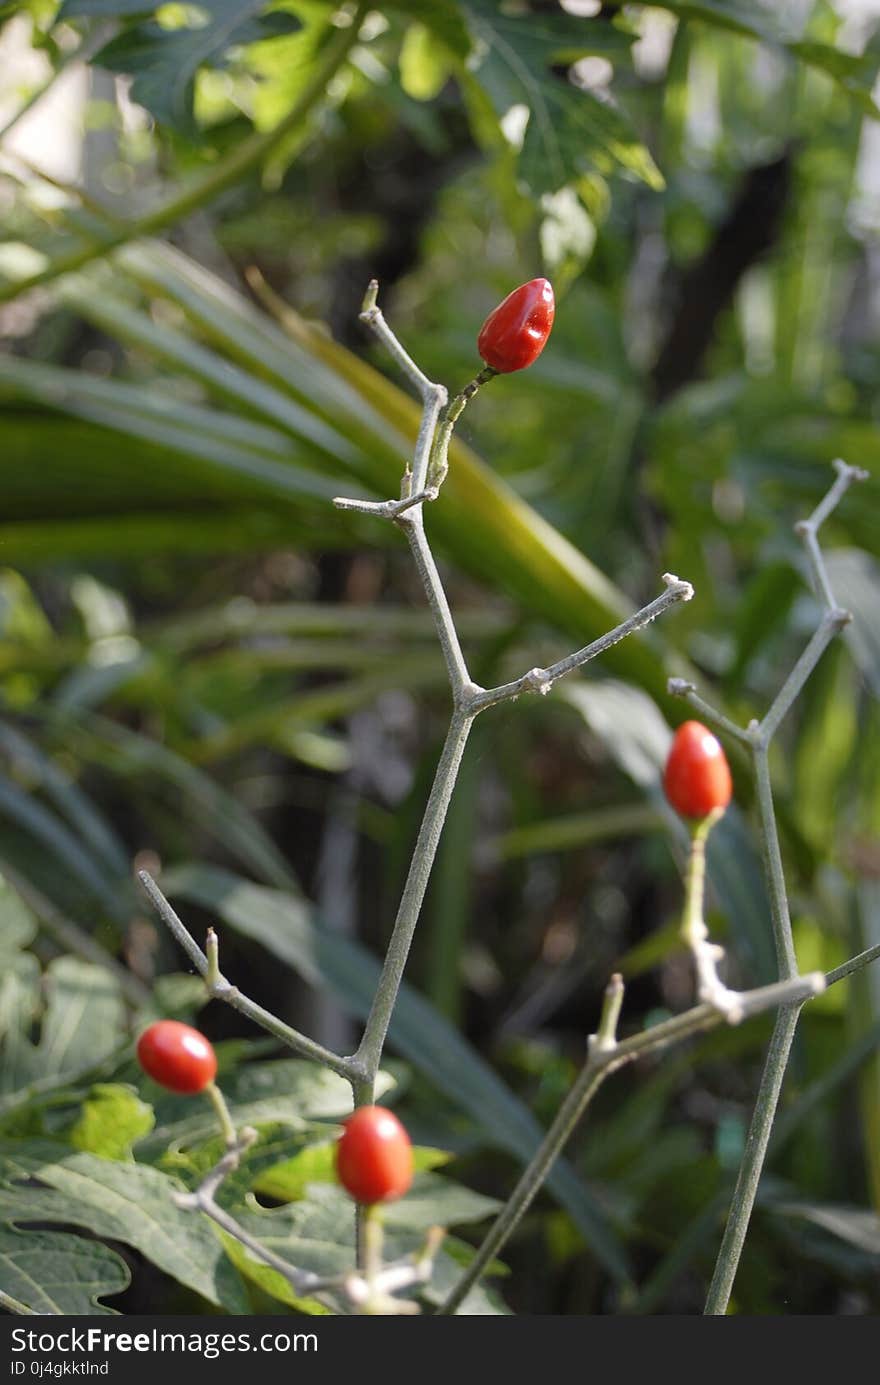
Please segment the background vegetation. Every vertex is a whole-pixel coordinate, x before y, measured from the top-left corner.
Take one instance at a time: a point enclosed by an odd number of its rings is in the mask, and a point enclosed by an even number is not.
[[[628,978],[624,1031],[689,1003],[691,971],[676,941],[682,842],[659,794],[659,767],[683,708],[665,695],[666,675],[691,672],[738,721],[760,714],[816,619],[792,525],[825,493],[835,455],[874,473],[828,523],[829,572],[855,624],[829,651],[780,735],[773,771],[801,969],[828,968],[880,939],[880,444],[877,431],[880,297],[876,3],[713,0],[660,6],[405,0],[370,10],[346,55],[352,13],[320,0],[151,6],[146,0],[0,4],[1,272],[0,868],[6,881],[0,925],[0,1284],[20,1298],[27,1265],[56,1311],[300,1311],[278,1280],[167,1203],[168,1177],[193,1180],[211,1161],[205,1114],[140,1082],[131,1061],[131,1029],[155,1011],[193,1018],[218,1042],[236,1114],[262,1123],[261,1142],[230,1195],[291,1254],[345,1263],[350,1225],[330,1178],[327,1141],[345,1108],[345,1084],[280,1054],[229,1011],[209,1007],[131,882],[132,861],[154,868],[192,927],[220,920],[226,974],[321,1042],[353,1046],[383,952],[449,711],[443,667],[404,545],[394,529],[331,508],[335,493],[393,494],[419,413],[356,321],[366,279],[376,275],[393,325],[430,377],[457,387],[474,375],[476,329],[514,284],[546,272],[557,287],[557,324],[545,354],[528,374],[492,382],[462,420],[443,497],[427,517],[477,678],[495,683],[584,643],[655,593],[663,570],[693,581],[697,598],[553,693],[488,713],[472,736],[391,1037],[390,1100],[422,1146],[454,1155],[441,1175],[426,1151],[420,1194],[399,1207],[401,1248],[438,1217],[457,1229],[438,1276],[441,1291],[569,1085],[612,969]],[[505,1257],[511,1275],[469,1302],[473,1312],[699,1312],[771,1024],[760,1019],[629,1071],[608,1085]],[[880,977],[869,969],[805,1011],[772,1155],[734,1297],[738,1312],[867,1313],[880,1309]],[[745,768],[734,757],[738,805],[712,837],[713,923],[742,985],[773,979],[772,943]]]

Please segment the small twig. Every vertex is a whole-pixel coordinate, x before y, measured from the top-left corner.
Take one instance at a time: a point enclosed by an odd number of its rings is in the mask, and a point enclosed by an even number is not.
[[[667,587],[664,592],[615,628],[574,653],[545,668],[533,668],[520,678],[497,688],[475,692],[468,705],[476,713],[527,692],[546,695],[556,680],[568,673],[585,665],[631,634],[645,627],[671,606],[680,602],[690,601],[693,596],[692,584],[668,573],[662,575]]]
[[[137,873],[139,880],[154,907],[178,943],[188,955],[196,970],[204,979],[209,995],[230,1005],[303,1056],[324,1065],[353,1083],[360,1074],[355,1062],[333,1052],[292,1028],[244,995],[220,974],[216,953],[217,941],[212,929],[209,935],[209,946],[214,953],[213,966],[209,961],[148,872],[143,869]]]
[[[439,490],[448,474],[448,450],[455,424],[463,412],[467,404],[476,394],[482,386],[492,380],[499,372],[487,364],[473,380],[468,383],[450,402],[434,438],[427,474],[428,481]]]
[[[737,1005],[725,1011],[705,1002],[686,1012],[621,1041],[614,1037],[624,990],[619,976],[613,977],[605,993],[602,1015],[596,1035],[590,1037],[586,1063],[562,1104],[539,1149],[520,1178],[515,1190],[452,1291],[437,1312],[444,1315],[455,1313],[460,1304],[516,1228],[606,1077],[634,1059],[725,1023],[736,1024],[744,1018],[781,1005],[796,1006],[825,990],[825,979],[822,973],[814,973],[737,995]]]
[[[336,497],[333,501],[334,506],[342,510],[354,511],[382,518],[395,518],[406,511],[424,502],[437,500],[438,491],[434,488],[427,488],[400,500],[370,501],[357,498]]]
[[[880,958],[880,944],[875,944],[826,974],[826,985],[830,987]]]
[[[751,747],[752,741],[749,732],[735,723],[707,702],[697,693],[695,685],[680,677],[670,677],[667,682],[667,690],[669,695],[683,698],[699,713],[705,722],[731,737]]]

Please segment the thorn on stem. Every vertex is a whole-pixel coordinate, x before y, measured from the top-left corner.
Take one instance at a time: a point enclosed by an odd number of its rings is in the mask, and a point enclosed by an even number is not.
[[[377,279],[371,279],[368,285],[363,298],[359,317],[361,321],[369,323],[375,316],[377,311],[378,283]]]

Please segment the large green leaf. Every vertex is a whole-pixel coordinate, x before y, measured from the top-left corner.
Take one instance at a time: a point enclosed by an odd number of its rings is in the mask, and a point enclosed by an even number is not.
[[[825,562],[832,590],[839,605],[852,613],[853,621],[846,629],[846,636],[853,658],[876,697],[880,697],[880,562],[870,554],[858,549],[833,549],[825,555]]]
[[[301,27],[295,14],[277,10],[267,14],[268,0],[201,0],[189,13],[190,23],[172,28],[145,18],[155,10],[168,12],[168,7],[131,0],[109,9],[106,0],[65,0],[59,17],[69,19],[111,15],[116,18],[128,13],[137,21],[101,50],[94,62],[133,77],[131,97],[146,108],[161,123],[193,131],[193,99],[196,75],[201,68],[221,66],[232,48],[291,32]],[[193,23],[192,14],[199,15],[199,22]]]
[[[634,36],[606,18],[585,20],[563,14],[516,13],[487,0],[466,0],[464,7],[476,44],[467,68],[470,79],[480,85],[500,121],[518,108],[528,117],[518,161],[519,174],[534,196],[555,192],[596,167],[606,173],[616,166],[659,189],[664,181],[649,152],[618,108],[577,87],[553,69],[594,53],[615,60],[627,59]]]
[[[380,969],[378,961],[359,945],[335,933],[324,932],[312,922],[307,902],[290,894],[263,889],[219,869],[191,865],[163,876],[163,885],[172,895],[197,903],[246,936],[256,939],[310,983],[335,994],[355,1016],[364,1018],[369,1011]],[[529,1111],[517,1100],[469,1044],[420,996],[404,983],[388,1033],[392,1045],[477,1123],[486,1140],[525,1162],[534,1152],[543,1133]],[[558,1163],[549,1177],[549,1188],[577,1222],[594,1254],[621,1279],[628,1276],[626,1257],[619,1240],[595,1198],[564,1162]]]
[[[208,1220],[177,1208],[172,1198],[179,1185],[156,1169],[130,1163],[117,1163],[86,1153],[71,1153],[66,1147],[40,1143],[0,1142],[0,1219],[16,1227],[33,1221],[74,1226],[134,1247],[169,1275],[230,1313],[246,1312],[248,1307],[243,1288],[224,1255],[218,1239]]]
[[[0,1278],[4,1291],[35,1314],[83,1315],[110,1314],[116,1311],[99,1302],[101,1298],[121,1292],[129,1286],[130,1274],[124,1260],[109,1248],[98,1242],[55,1231],[21,1231],[0,1225]]]
[[[3,1045],[3,1089],[11,1092],[37,1081],[99,1065],[118,1047],[124,1032],[125,1010],[118,983],[106,968],[65,955],[52,961],[41,979],[38,964],[32,954],[21,954],[19,961],[9,959],[0,988],[0,1039]],[[30,1036],[34,1021],[42,1010],[40,1041],[34,1042]]]

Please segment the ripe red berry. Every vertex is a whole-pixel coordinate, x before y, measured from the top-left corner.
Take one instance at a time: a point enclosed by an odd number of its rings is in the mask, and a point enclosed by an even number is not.
[[[366,1204],[396,1200],[408,1191],[413,1177],[412,1147],[408,1134],[396,1116],[391,1111],[379,1106],[366,1106],[358,1109],[347,1121],[336,1148],[336,1168],[339,1179],[346,1191],[359,1203]]]
[[[158,1083],[176,1093],[194,1094],[201,1091],[214,1079],[217,1069],[217,1059],[212,1045],[199,1031],[178,1021],[163,1020],[155,1023],[143,1032],[137,1042],[137,1058],[144,1071]]]
[[[664,791],[671,806],[685,818],[703,819],[715,809],[727,807],[732,793],[732,781],[729,766],[722,747],[716,737],[703,725],[696,721],[689,721],[677,728],[667,760],[664,777]]]
[[[552,328],[555,314],[554,292],[549,281],[543,278],[537,278],[522,285],[510,293],[487,317],[478,336],[478,351],[485,363],[501,373],[510,373],[530,366],[542,351]]]

